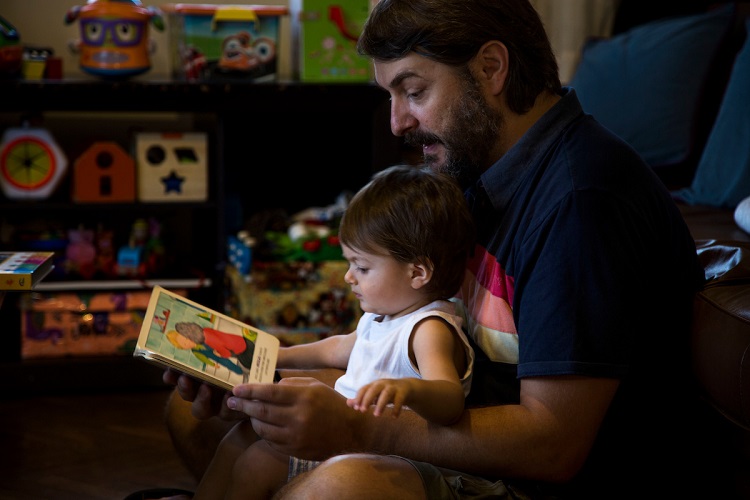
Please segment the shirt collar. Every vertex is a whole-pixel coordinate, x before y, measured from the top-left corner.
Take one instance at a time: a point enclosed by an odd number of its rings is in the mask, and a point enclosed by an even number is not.
[[[537,164],[552,146],[570,123],[579,117],[583,111],[574,89],[567,87],[563,87],[560,100],[537,121],[532,126],[510,150],[499,159],[481,175],[477,185],[477,190],[484,190],[495,210],[501,211],[509,204],[512,197],[527,173],[533,170],[528,166]]]

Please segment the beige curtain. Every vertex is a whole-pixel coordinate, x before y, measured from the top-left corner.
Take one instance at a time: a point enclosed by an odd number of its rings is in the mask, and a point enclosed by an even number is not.
[[[572,78],[579,60],[582,47],[587,38],[591,36],[610,36],[612,29],[616,10],[621,0],[530,0],[542,19],[548,34],[559,65],[561,81],[565,84]]]

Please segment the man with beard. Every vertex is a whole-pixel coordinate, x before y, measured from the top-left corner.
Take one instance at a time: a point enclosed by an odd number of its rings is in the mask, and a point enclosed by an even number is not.
[[[688,331],[692,298],[703,279],[692,238],[668,192],[634,150],[582,111],[574,89],[561,87],[556,62],[539,16],[527,0],[380,0],[374,7],[358,43],[359,51],[373,59],[377,83],[391,95],[391,126],[393,133],[422,148],[426,166],[452,174],[463,187],[477,225],[478,239],[460,297],[477,357],[472,392],[461,420],[449,426],[433,425],[408,410],[395,420],[352,411],[331,387],[313,378],[287,378],[274,385],[241,385],[227,398],[174,373],[165,372],[165,381],[178,385],[168,409],[168,425],[178,449],[200,477],[218,441],[241,410],[251,418],[235,428],[221,446],[246,446],[260,437],[281,453],[323,461],[320,466],[293,479],[279,494],[285,498],[602,498],[701,495],[700,478],[713,479],[699,436],[683,434],[700,414],[691,387]],[[233,481],[243,482],[242,467],[235,466]]]

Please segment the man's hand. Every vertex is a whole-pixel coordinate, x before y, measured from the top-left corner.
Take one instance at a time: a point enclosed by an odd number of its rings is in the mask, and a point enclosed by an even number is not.
[[[227,398],[232,394],[229,392],[198,380],[178,371],[167,368],[163,375],[163,381],[167,384],[175,386],[178,393],[183,400],[192,403],[191,412],[194,417],[199,420],[206,420],[213,417],[218,417],[225,420],[238,420],[246,417],[243,413],[230,410],[226,403]]]
[[[240,411],[251,418],[253,428],[259,437],[269,442],[273,448],[285,454],[307,459],[319,460],[344,451],[352,451],[362,448],[357,439],[360,435],[359,431],[366,416],[348,407],[345,398],[329,386],[313,378],[294,377],[283,379],[277,384],[240,384],[233,389],[234,397],[230,397],[227,402],[230,408]]]

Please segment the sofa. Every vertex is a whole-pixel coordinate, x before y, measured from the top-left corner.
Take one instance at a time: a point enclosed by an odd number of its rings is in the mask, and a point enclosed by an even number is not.
[[[620,29],[608,37],[588,40],[582,50],[580,61],[569,85],[575,89],[584,108],[638,150],[669,189],[695,239],[698,254],[706,274],[705,286],[695,297],[691,331],[692,361],[697,391],[705,403],[706,429],[686,429],[686,440],[697,435],[708,436],[715,445],[709,458],[724,476],[717,480],[717,498],[750,498],[750,36],[750,1],[738,2],[710,2],[694,12],[655,19]],[[631,8],[634,2],[622,0],[621,6]]]

